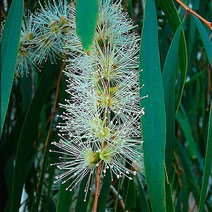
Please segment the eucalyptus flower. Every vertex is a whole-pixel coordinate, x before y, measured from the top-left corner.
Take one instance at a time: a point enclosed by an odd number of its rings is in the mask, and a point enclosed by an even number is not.
[[[24,17],[21,28],[21,32],[19,45],[18,54],[16,65],[16,75],[19,76],[19,75],[23,76],[24,74],[28,75],[36,66],[34,62],[34,58],[37,57],[34,51],[36,40],[38,27],[34,22],[34,20],[32,15],[29,11],[28,14],[28,15]]]
[[[65,52],[64,46],[69,39],[73,32],[73,28],[74,10],[73,6],[67,4],[67,0],[57,2],[53,0],[51,4],[48,0],[45,3],[43,7],[40,2],[40,8],[35,15],[30,12],[25,16],[22,25],[19,45],[18,54],[16,65],[16,75],[19,76],[27,75],[35,69],[39,69],[40,66],[48,59],[50,59],[51,63],[55,63],[57,57],[61,57]]]
[[[67,91],[70,97],[66,100],[66,104],[61,104],[61,107],[65,110],[60,117],[62,121],[58,126],[61,138],[59,142],[52,142],[60,150],[52,151],[63,155],[60,159],[61,161],[55,164],[62,172],[56,177],[57,181],[62,180],[62,183],[67,183],[67,189],[71,190],[87,175],[89,176],[85,191],[85,198],[99,167],[103,178],[107,171],[111,174],[111,179],[125,177],[131,180],[133,176],[139,172],[143,173],[143,159],[141,126],[140,119],[144,112],[144,108],[140,108],[140,100],[142,99],[139,95],[139,73],[138,64],[139,38],[132,30],[134,26],[122,9],[120,1],[113,4],[108,0],[102,0],[100,3],[98,21],[92,49],[89,53],[84,52],[79,39],[75,33],[66,45],[68,59],[67,60],[68,64],[64,72],[68,78],[68,86]],[[75,28],[75,22],[72,27]]]
[[[53,2],[47,1],[43,7],[40,2],[40,8],[35,15],[34,18],[35,23],[39,26],[39,31],[37,37],[35,54],[36,52],[37,56],[35,60],[39,65],[43,63],[43,61],[49,58],[52,63],[56,62],[55,61],[56,57],[61,56],[64,52],[64,46],[66,41],[71,33],[73,18],[74,18],[71,11],[72,7],[68,5],[66,0],[57,2],[53,0]]]

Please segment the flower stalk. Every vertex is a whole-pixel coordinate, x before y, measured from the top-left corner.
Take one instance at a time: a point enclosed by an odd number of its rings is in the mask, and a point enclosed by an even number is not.
[[[102,163],[100,162],[97,170],[96,185],[95,197],[94,201],[93,212],[96,212],[97,210],[98,203],[99,193],[100,183],[101,179]]]

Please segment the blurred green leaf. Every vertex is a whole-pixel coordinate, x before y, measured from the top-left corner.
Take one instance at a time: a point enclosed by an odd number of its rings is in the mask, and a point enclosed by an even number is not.
[[[98,12],[99,4],[98,0],[85,0],[87,1],[81,0],[76,0],[76,26],[77,34],[79,37],[81,41],[83,47],[85,51],[90,51],[92,47],[93,40],[96,28],[97,22]]]
[[[144,85],[140,92],[140,96],[148,95],[148,97],[141,100],[141,107],[145,107],[145,114],[142,118],[142,128],[144,144],[143,148],[144,150],[144,160],[146,181],[150,195],[150,199],[153,211],[155,212],[158,211],[162,212],[165,211],[165,176],[164,172],[165,156],[166,123],[165,112],[165,107],[163,89],[163,85],[160,67],[160,61],[158,43],[158,29],[156,11],[154,0],[146,1],[145,10],[144,23],[142,31],[142,36],[140,54],[140,69],[144,69],[140,74],[140,86]]]
[[[70,211],[70,207],[72,203],[72,199],[74,192],[75,191],[72,191],[66,190],[67,186],[66,184],[62,184],[62,183],[61,181],[60,186],[59,193],[56,207],[56,211],[59,212],[68,212]]]
[[[174,145],[175,131],[175,89],[176,75],[178,67],[178,54],[180,38],[181,35],[182,23],[178,28],[173,39],[168,51],[164,66],[162,75],[163,79],[164,95],[166,110],[166,160],[167,170],[169,178],[171,177],[172,164],[173,158]]]
[[[186,113],[184,109],[181,104],[181,107],[177,114],[177,116],[176,116],[178,121],[179,121],[182,131],[183,131],[186,138],[186,140],[188,143],[188,148],[191,158],[194,159],[197,157],[196,152],[194,141],[189,120]]]
[[[144,190],[140,181],[138,177],[137,178],[137,183],[138,193],[137,197],[138,197],[136,209],[137,212],[150,212],[150,211],[147,200],[145,194]]]
[[[28,108],[28,107],[30,104],[32,97],[31,81],[30,77],[23,77],[25,78],[20,78],[20,88],[22,96],[22,111],[25,112]]]
[[[197,28],[199,32],[203,43],[205,47],[206,52],[208,56],[208,58],[210,62],[210,63],[212,67],[212,43],[210,37],[210,35],[209,35],[204,27],[198,18],[197,18],[193,15],[192,14],[192,18],[195,23]]]
[[[174,206],[174,204],[172,194],[172,189],[170,181],[169,183],[168,174],[166,170],[165,171],[166,174],[165,181],[166,197],[166,211],[169,212],[173,212],[175,211]]]
[[[42,196],[42,203],[43,203],[41,211],[50,212],[56,212],[56,207],[55,203],[52,198],[48,198],[47,196]]]
[[[183,171],[184,169],[185,175],[186,177],[188,182],[192,187],[192,191],[196,201],[197,203],[199,199],[200,190],[199,187],[197,183],[197,181],[192,171],[191,160],[190,162],[189,157],[188,155],[179,141],[175,138],[175,145],[177,152],[179,156],[179,160],[182,161]]]
[[[10,8],[4,28],[3,34],[1,42],[1,92],[1,106],[1,127],[0,134],[2,131],[9,101],[15,72],[16,60],[18,52],[19,43],[21,28],[22,19],[23,11],[23,0],[13,0]]]
[[[119,199],[123,201],[122,197],[120,195],[121,183],[122,185],[121,180],[119,180],[118,183],[118,189],[116,194],[115,192],[116,197],[115,204],[115,212],[119,211],[118,210],[118,203]]]
[[[136,190],[134,180],[130,180],[126,178],[125,181],[125,193],[124,197],[125,207],[126,210],[133,210],[131,209],[136,208]]]
[[[182,198],[183,210],[184,212],[188,212],[189,211],[188,208],[189,197],[188,190],[188,185],[186,181],[186,178],[184,173],[181,174],[182,184]]]
[[[3,192],[7,195],[8,195],[8,200],[11,198],[12,190],[12,184],[11,184],[13,176],[14,170],[14,165],[13,160],[11,157],[6,164],[3,170],[4,176],[6,183],[7,188],[7,192]],[[9,203],[11,202],[7,201],[6,208],[5,206],[4,212],[10,211],[9,210]]]
[[[90,189],[88,189],[87,197],[85,191],[85,190],[87,182],[89,178],[89,174],[83,178],[80,184],[80,187],[79,191],[76,205],[75,210],[75,212],[86,212],[87,210],[89,200],[90,196]]]
[[[18,143],[18,140],[23,122],[22,120],[18,120],[16,125],[14,127],[7,139],[5,143],[2,145],[0,153],[0,169],[4,167],[4,166],[12,155],[16,152],[17,147]]]
[[[27,176],[29,167],[31,164],[30,160],[32,157],[33,144],[35,136],[37,131],[37,127],[39,120],[39,115],[41,111],[43,105],[46,99],[51,82],[51,77],[54,72],[54,65],[48,64],[46,68],[43,70],[41,78],[39,82],[38,88],[32,101],[27,112],[24,123],[22,127],[21,134],[19,139],[18,144],[16,155],[15,167],[13,179],[13,186],[11,202],[11,206],[10,210],[11,212],[19,210],[20,201],[22,192],[23,185]]]
[[[186,78],[187,74],[187,51],[185,38],[183,29],[181,33],[180,44],[180,49],[179,53],[181,68],[180,81],[180,85],[177,97],[176,106],[176,114],[180,104],[184,88]],[[181,23],[181,21],[176,8],[173,1],[171,0],[158,0],[157,2],[169,20],[169,21],[174,33],[176,32],[178,28]]]
[[[133,18],[133,13],[132,0],[128,0],[128,13],[130,18]]]
[[[100,212],[105,211],[106,207],[107,199],[109,194],[111,183],[111,175],[110,171],[107,171],[106,176],[104,178],[103,184],[101,189],[98,202],[97,211],[98,212]]]
[[[200,212],[204,211],[204,206],[206,197],[207,189],[209,181],[209,177],[211,173],[212,161],[212,101],[211,104],[209,117],[208,130],[207,145],[206,149],[205,164],[204,169],[202,183],[203,181],[200,195],[199,210]]]

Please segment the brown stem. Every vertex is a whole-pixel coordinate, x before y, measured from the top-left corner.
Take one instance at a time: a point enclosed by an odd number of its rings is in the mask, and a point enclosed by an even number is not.
[[[177,1],[187,12],[191,13],[201,20],[201,21],[207,25],[212,32],[212,22],[210,22],[205,19],[198,14],[194,11],[191,9],[185,4],[180,0],[174,0]]]
[[[93,212],[96,212],[97,211],[98,199],[99,195],[99,191],[101,176],[102,162],[101,163],[100,161],[97,172],[96,185],[95,199],[94,202]]]
[[[174,165],[175,172],[178,178],[177,177],[180,188],[182,188],[182,187],[181,173],[183,173],[183,170],[180,164],[180,162],[177,154],[175,150],[174,152],[174,156],[176,161],[177,167]]]

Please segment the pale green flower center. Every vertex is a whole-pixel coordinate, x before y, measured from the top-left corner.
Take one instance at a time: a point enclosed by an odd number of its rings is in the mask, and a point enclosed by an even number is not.
[[[113,152],[112,148],[109,147],[108,149],[107,146],[101,150],[100,155],[100,159],[101,159],[107,163],[109,163],[114,153],[114,150]]]
[[[83,155],[86,162],[91,166],[95,165],[96,164],[100,161],[99,152],[94,152],[90,149],[86,150],[88,151],[85,151]]]

